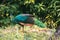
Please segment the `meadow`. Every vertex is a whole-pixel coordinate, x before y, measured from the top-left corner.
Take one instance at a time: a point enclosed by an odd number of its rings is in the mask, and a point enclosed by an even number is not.
[[[51,36],[52,38],[52,40],[56,40],[54,38],[54,35],[55,29],[46,29],[40,28],[36,26],[33,26],[33,28],[27,27],[24,28],[25,32],[21,32],[23,31],[18,29],[19,25],[15,25],[14,27],[9,26],[11,27],[7,27],[4,29],[1,28],[0,31],[0,40],[49,40]]]

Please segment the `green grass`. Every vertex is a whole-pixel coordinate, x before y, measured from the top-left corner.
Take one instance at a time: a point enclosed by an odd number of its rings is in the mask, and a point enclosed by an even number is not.
[[[29,29],[29,27],[26,27],[25,30],[27,32],[23,33],[20,29],[19,31],[17,26],[19,25],[15,26],[16,27],[8,27],[5,29],[0,29],[0,40],[49,40],[47,39],[51,38],[49,37],[55,33],[53,31],[51,35],[49,33],[48,35],[49,31],[48,33],[46,32],[40,31],[42,32],[36,32],[28,31]],[[54,38],[54,36],[52,37],[53,38]],[[54,40],[55,39],[53,39],[53,40]]]

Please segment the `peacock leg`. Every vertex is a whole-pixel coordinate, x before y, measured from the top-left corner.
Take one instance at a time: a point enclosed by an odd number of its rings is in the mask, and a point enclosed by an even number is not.
[[[24,25],[22,28],[22,32],[24,32]]]

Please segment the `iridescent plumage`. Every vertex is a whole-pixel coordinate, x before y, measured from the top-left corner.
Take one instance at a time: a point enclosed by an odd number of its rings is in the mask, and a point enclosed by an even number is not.
[[[38,26],[42,28],[45,28],[46,26],[42,21],[37,19],[38,18],[31,18],[34,16],[30,14],[20,14],[18,15],[14,18],[13,18],[12,22],[16,23],[20,23],[21,22],[27,24],[25,23],[37,25]]]

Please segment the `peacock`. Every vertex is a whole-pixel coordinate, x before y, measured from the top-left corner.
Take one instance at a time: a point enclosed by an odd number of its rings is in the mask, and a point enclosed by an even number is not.
[[[18,15],[12,19],[12,21],[13,23],[21,25],[23,31],[25,25],[26,26],[31,26],[32,28],[33,25],[37,25],[38,27],[45,28],[46,26],[42,21],[37,19],[38,18],[33,17],[35,16],[31,14],[20,14]]]

